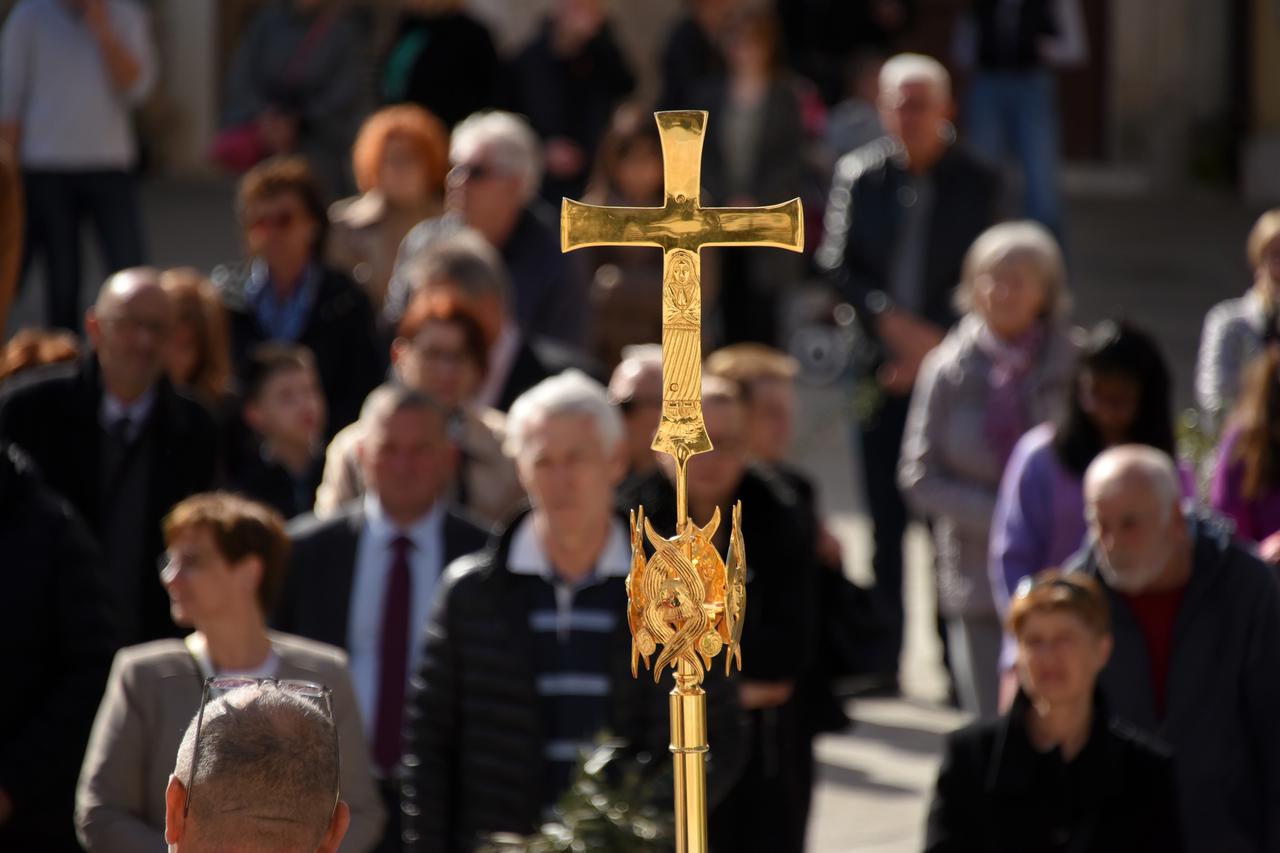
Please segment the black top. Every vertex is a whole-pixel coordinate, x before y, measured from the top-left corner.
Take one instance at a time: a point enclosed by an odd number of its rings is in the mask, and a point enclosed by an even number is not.
[[[1051,0],[1022,0],[1014,5],[998,0],[973,0],[973,13],[977,31],[977,56],[979,69],[991,71],[1025,71],[1044,67],[1039,46],[1041,39],[1058,34],[1058,25]]]
[[[98,551],[86,527],[69,504],[42,483],[31,462],[14,447],[0,441],[0,641],[5,671],[0,703],[0,786],[13,801],[13,817],[0,827],[0,850],[80,851],[73,832],[73,797],[83,752],[117,644],[106,606],[107,599]]]
[[[998,721],[973,725],[950,735],[928,818],[925,853],[1061,851],[1076,853],[1130,853],[1137,850],[1176,853],[1184,849],[1172,760],[1167,749],[1132,726],[1110,717],[1100,694],[1095,700],[1093,727],[1084,749],[1068,763],[1058,749],[1040,753],[1032,745],[1024,721],[1030,702],[1020,694],[1009,714]]]
[[[424,15],[406,12],[401,16],[396,34],[382,66],[380,77],[380,96],[384,104],[411,102],[424,107],[451,127],[469,115],[493,105],[498,73],[498,57],[491,37],[486,27],[465,13],[458,12]]]

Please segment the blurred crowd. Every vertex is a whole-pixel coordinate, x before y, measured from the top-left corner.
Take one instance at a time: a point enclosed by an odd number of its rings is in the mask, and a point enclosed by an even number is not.
[[[1082,330],[1074,323],[1059,190],[1056,71],[1088,59],[1075,0],[972,0],[957,25],[952,57],[898,52],[918,12],[909,0],[691,1],[664,41],[658,99],[645,103],[602,0],[558,0],[529,43],[508,57],[461,0],[408,0],[373,75],[354,73],[368,52],[360,26],[338,0],[274,0],[256,12],[230,60],[212,160],[239,176],[234,211],[244,253],[212,270],[150,268],[138,197],[133,110],[162,76],[145,8],[132,0],[19,0],[0,30],[0,329],[17,288],[42,278],[45,328],[21,328],[0,351],[0,653],[10,673],[0,713],[0,850],[45,851],[257,850],[466,851],[538,831],[604,731],[639,765],[660,774],[669,742],[665,688],[632,676],[625,606],[632,537],[625,512],[641,502],[657,530],[675,532],[674,466],[650,448],[662,406],[660,253],[603,247],[561,254],[556,203],[563,196],[609,206],[661,206],[664,167],[654,108],[709,110],[701,170],[704,206],[806,202],[807,250],[715,249],[703,267],[703,411],[714,449],[689,464],[688,509],[698,524],[742,501],[749,570],[741,675],[707,674],[712,849],[802,852],[814,777],[813,737],[847,727],[844,698],[897,691],[903,639],[903,538],[910,518],[926,520],[934,541],[939,624],[955,703],[977,721],[950,739],[928,825],[927,850],[1280,851],[1280,588],[1280,211],[1266,212],[1243,240],[1255,278],[1206,317],[1195,377],[1206,455],[1176,440],[1168,360],[1153,334],[1119,317]],[[789,463],[802,362],[789,353],[784,315],[800,291],[816,291],[856,338],[848,378],[872,530],[873,587],[850,583],[812,478]],[[81,316],[80,228],[89,223],[110,273]],[[294,784],[307,808],[291,815],[278,793]],[[288,773],[260,756],[293,749]]]

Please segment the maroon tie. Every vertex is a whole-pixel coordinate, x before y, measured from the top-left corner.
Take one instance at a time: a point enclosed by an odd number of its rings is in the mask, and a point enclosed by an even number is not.
[[[374,745],[374,758],[385,779],[393,777],[401,757],[402,722],[404,709],[407,677],[409,630],[412,582],[408,554],[413,542],[406,537],[400,536],[393,541],[390,567],[385,588],[379,662],[378,698]]]

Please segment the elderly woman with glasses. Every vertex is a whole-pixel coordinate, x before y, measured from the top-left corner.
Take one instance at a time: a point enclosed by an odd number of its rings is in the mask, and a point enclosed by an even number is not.
[[[271,679],[311,682],[329,689],[331,712],[341,743],[341,796],[351,809],[350,829],[340,850],[353,852],[373,850],[381,836],[386,814],[373,783],[364,731],[342,651],[332,647],[266,630],[265,615],[281,585],[290,545],[280,518],[274,511],[234,495],[216,493],[193,496],[178,504],[163,521],[167,550],[160,572],[175,623],[195,629],[184,639],[163,640],[124,649],[117,654],[93,727],[76,794],[76,833],[89,853],[134,853],[165,850],[165,792],[184,731],[201,706],[208,678]]]
[[[988,577],[988,537],[1002,473],[1021,434],[1053,415],[1064,399],[1077,349],[1067,318],[1066,278],[1059,246],[1046,229],[1033,222],[1008,222],[990,228],[975,240],[966,257],[956,301],[964,317],[924,360],[912,395],[897,479],[907,502],[921,515],[931,518],[937,553],[938,609],[946,624],[953,684],[964,711],[994,718],[998,690],[997,667],[1002,631]]]
[[[1175,853],[1184,849],[1171,757],[1164,749],[1133,727],[1111,717],[1096,682],[1113,649],[1109,609],[1100,585],[1091,577],[1048,570],[1024,580],[1011,604],[1007,625],[1017,642],[1017,668],[1020,690],[1009,713],[1000,720],[975,725],[950,735],[928,818],[925,853],[1064,850],[1082,853],[1118,853],[1141,850]]]

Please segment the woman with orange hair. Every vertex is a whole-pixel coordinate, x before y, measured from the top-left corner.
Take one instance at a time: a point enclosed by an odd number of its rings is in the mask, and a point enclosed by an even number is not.
[[[379,110],[365,121],[353,149],[353,168],[360,195],[337,201],[328,211],[332,226],[327,257],[331,265],[349,274],[368,294],[376,313],[380,313],[400,242],[414,225],[441,212],[445,176],[448,170],[448,133],[441,121],[422,108],[407,103]]]

